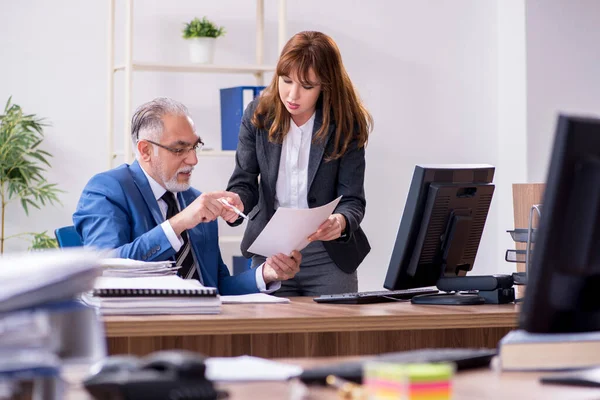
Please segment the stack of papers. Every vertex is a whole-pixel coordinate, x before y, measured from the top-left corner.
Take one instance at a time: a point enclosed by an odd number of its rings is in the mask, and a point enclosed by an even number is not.
[[[81,361],[90,362],[106,356],[105,339],[103,329],[95,311],[81,304],[78,300],[81,294],[93,288],[95,280],[103,272],[100,265],[101,253],[90,249],[74,248],[59,250],[50,250],[27,253],[15,253],[0,257],[0,279],[2,290],[0,290],[0,381],[13,382],[33,379],[39,376],[46,378],[57,378],[62,363]]]
[[[97,276],[101,275],[100,260],[100,252],[79,248],[74,249],[52,250],[10,255],[0,256],[0,281],[2,285],[0,292],[0,313],[12,311],[17,309],[31,307],[56,301],[73,299],[81,293],[91,289]]]
[[[0,354],[8,349],[13,349],[17,347],[36,348],[41,348],[53,345],[51,341],[52,336],[50,318],[49,313],[43,310],[37,309],[19,311],[0,316]]]
[[[145,315],[168,314],[216,314],[220,312],[221,301],[215,288],[204,287],[197,280],[186,280],[174,275],[159,276],[128,278],[103,276],[97,279],[94,290],[83,295],[82,300],[87,304],[99,308],[103,315]]]
[[[107,258],[100,261],[103,268],[102,276],[117,277],[135,277],[154,276],[175,275],[180,267],[175,265],[174,261],[164,261],[148,262],[130,259],[120,258]]]

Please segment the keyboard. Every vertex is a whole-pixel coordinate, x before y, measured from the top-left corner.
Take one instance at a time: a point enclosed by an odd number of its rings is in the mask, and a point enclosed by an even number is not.
[[[428,287],[420,288],[397,290],[393,291],[389,290],[345,293],[337,294],[322,295],[312,299],[316,302],[321,303],[356,304],[365,304],[372,303],[391,302],[401,300],[409,300],[416,295],[429,294],[435,294],[439,292],[436,288]]]
[[[307,369],[300,375],[300,379],[305,383],[310,384],[325,384],[326,376],[333,375],[357,383],[362,383],[363,366],[365,362],[370,361],[401,363],[423,363],[450,362],[454,363],[458,371],[483,367],[487,367],[496,353],[496,349],[478,348],[442,348],[438,349],[425,349],[415,350],[393,353],[388,353],[377,356],[363,358],[358,361],[352,361],[329,365],[317,368]]]

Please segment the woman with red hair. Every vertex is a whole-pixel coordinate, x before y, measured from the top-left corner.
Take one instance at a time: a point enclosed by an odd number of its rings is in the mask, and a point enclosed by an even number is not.
[[[283,49],[272,81],[262,94],[248,106],[243,116],[236,155],[236,165],[226,190],[238,193],[250,218],[240,247],[244,256],[253,258],[253,267],[266,262],[285,270],[285,264],[276,256],[266,258],[248,253],[248,248],[264,228],[278,207],[307,208],[322,206],[341,196],[341,200],[331,216],[309,238],[311,243],[303,250],[300,271],[292,279],[282,282],[282,286],[275,294],[282,296],[304,295],[308,296],[357,291],[358,287],[356,269],[370,250],[370,245],[360,225],[365,212],[364,176],[365,172],[365,148],[373,123],[372,118],[361,102],[343,65],[340,52],[332,38],[320,32],[300,32],[292,37]],[[232,225],[242,223],[241,218]]]

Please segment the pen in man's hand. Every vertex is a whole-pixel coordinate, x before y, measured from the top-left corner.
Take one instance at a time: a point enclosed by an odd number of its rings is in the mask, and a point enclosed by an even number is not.
[[[248,216],[246,215],[242,212],[236,207],[229,203],[226,199],[222,198],[220,198],[219,201],[223,204],[227,206],[233,210],[236,214],[242,217],[247,220],[248,220]]]

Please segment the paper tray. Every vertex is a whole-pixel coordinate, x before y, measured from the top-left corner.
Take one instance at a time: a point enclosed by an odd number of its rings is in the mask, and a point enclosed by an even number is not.
[[[507,250],[505,255],[505,259],[507,262],[524,263],[526,262],[526,250],[518,250],[510,249],[508,250]]]
[[[507,231],[515,242],[526,243],[527,241],[527,235],[528,229],[523,228],[520,228],[512,230],[507,230]],[[532,229],[532,235],[531,239],[532,243],[534,243],[536,238],[537,231],[536,229]]]

